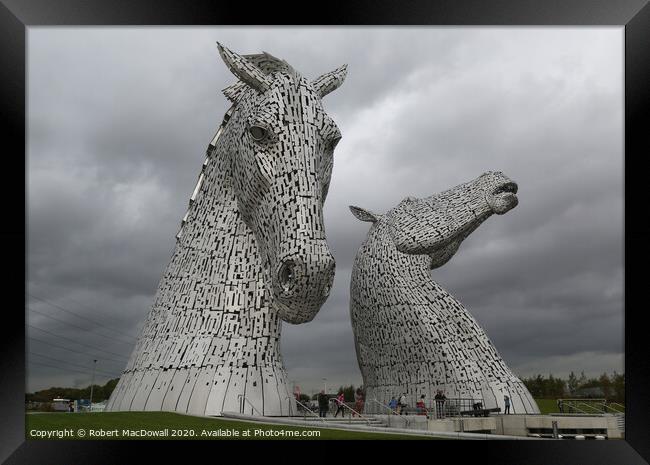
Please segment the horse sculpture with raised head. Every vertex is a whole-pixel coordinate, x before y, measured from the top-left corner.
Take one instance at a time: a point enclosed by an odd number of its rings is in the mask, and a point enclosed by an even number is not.
[[[517,185],[500,172],[488,172],[474,180],[433,196],[420,199],[408,197],[382,216],[357,207],[350,207],[356,218],[373,223],[367,238],[359,250],[352,269],[350,309],[357,356],[368,397],[387,405],[392,396],[406,395],[409,405],[414,406],[423,393],[432,401],[438,389],[445,391],[446,397],[482,399],[484,408],[504,407],[504,395],[510,396],[513,413],[539,413],[536,403],[522,382],[512,373],[475,319],[457,300],[432,280],[430,271],[443,265],[455,254],[462,241],[492,214],[504,214],[517,205]],[[365,409],[382,411],[377,404],[367,401]]]
[[[310,82],[295,71],[289,64],[266,53],[241,56],[218,44],[220,56],[239,81],[223,90],[232,105],[208,148],[206,158],[179,233],[175,250],[158,288],[153,305],[124,373],[108,402],[106,410],[160,410],[219,416],[225,410],[261,415],[287,415],[296,409],[280,354],[281,320],[296,324],[312,321],[328,296],[333,280],[335,264],[327,244],[322,211],[333,167],[333,150],[341,136],[335,123],[325,112],[320,99],[340,86],[346,77],[345,65]]]

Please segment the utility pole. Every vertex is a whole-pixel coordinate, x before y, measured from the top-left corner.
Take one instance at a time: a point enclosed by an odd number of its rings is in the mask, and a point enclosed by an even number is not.
[[[92,377],[90,395],[90,401],[89,399],[90,404],[89,409],[90,407],[90,411],[92,411],[92,404],[93,394],[94,384],[95,372],[95,368],[97,360],[95,358],[93,361],[93,366]]]
[[[322,379],[324,382],[324,386],[325,394],[328,394],[327,387],[327,378],[322,378]]]

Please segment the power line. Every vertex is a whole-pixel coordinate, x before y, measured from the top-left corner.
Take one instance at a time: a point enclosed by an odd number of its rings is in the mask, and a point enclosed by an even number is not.
[[[64,346],[56,344],[29,336],[28,337],[28,338],[38,342],[42,343],[63,349],[76,354],[82,354],[82,353]],[[110,358],[104,356],[100,356],[103,361],[112,361],[124,365],[125,361],[118,360]],[[93,354],[88,354],[91,355]]]
[[[81,368],[85,368],[92,371],[92,367],[89,367],[78,364],[71,362],[51,357],[45,355],[30,351],[29,353],[35,355],[49,359],[58,362],[64,363],[67,365],[73,365]],[[101,373],[110,376],[120,376],[113,373],[108,373],[100,370],[96,370],[97,373]]]
[[[85,371],[83,371],[70,368],[59,367],[38,362],[29,360],[28,363],[33,364],[40,365],[51,368],[55,368],[55,369],[71,371],[77,372],[85,374],[89,374]]]
[[[104,352],[121,357],[128,360],[127,356],[113,352],[108,351],[104,349],[94,346],[82,343],[69,338],[64,337],[37,327],[26,323],[26,326],[43,332],[59,338],[67,340],[75,344],[81,345],[87,347]]]
[[[46,317],[56,321],[61,322],[68,325],[84,331],[94,331],[91,329],[82,327],[66,321],[51,316],[47,314],[33,309],[27,306],[28,310]],[[103,337],[108,339],[123,343],[133,345],[135,342],[124,341],[126,340],[116,338],[111,336],[104,335],[100,333],[95,333],[95,334]]]
[[[77,317],[88,321],[96,325],[104,328],[127,337],[131,339],[137,340],[137,337],[98,322],[90,318],[67,309],[61,306],[27,292],[28,295],[33,298],[56,308],[62,311],[73,315]]]

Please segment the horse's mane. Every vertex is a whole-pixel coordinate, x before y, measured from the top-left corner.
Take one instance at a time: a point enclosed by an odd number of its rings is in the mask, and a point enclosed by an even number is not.
[[[266,52],[259,54],[243,55],[243,57],[258,68],[264,73],[268,75],[274,73],[284,73],[290,75],[297,83],[300,79],[300,74],[289,64],[284,60],[275,57]],[[222,90],[222,91],[227,98],[235,104],[247,86],[244,82],[238,81]]]

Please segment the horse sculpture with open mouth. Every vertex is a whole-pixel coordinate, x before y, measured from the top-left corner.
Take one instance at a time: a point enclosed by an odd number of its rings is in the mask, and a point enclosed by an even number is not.
[[[386,405],[393,396],[406,395],[409,405],[414,406],[423,393],[432,401],[438,389],[444,390],[448,398],[482,399],[483,408],[504,408],[504,395],[510,396],[513,413],[539,413],[537,405],[523,383],[509,369],[483,330],[462,304],[431,279],[430,271],[443,265],[456,253],[462,241],[493,214],[504,214],[517,205],[517,185],[500,172],[488,172],[473,180],[433,196],[420,199],[409,197],[382,216],[358,207],[349,207],[358,219],[372,223],[367,239],[359,249],[353,266],[350,293],[350,309],[357,356],[368,397]],[[376,403],[366,402],[367,410],[382,410]]]

